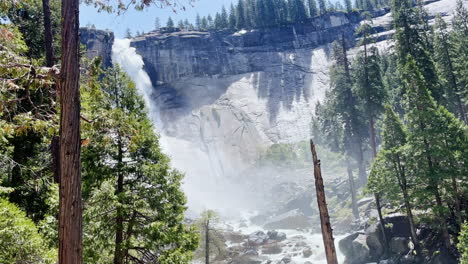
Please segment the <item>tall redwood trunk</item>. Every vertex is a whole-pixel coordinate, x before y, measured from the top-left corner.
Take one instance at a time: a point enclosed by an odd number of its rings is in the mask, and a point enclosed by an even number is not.
[[[333,232],[331,226],[330,219],[327,206],[323,180],[321,173],[321,165],[318,159],[314,144],[312,140],[310,140],[311,150],[313,159],[314,167],[314,173],[316,192],[318,206],[320,215],[322,235],[324,243],[325,251],[328,264],[338,264],[336,252],[334,243]]]
[[[82,264],[82,209],[81,186],[81,174],[80,153],[81,149],[80,134],[80,109],[79,78],[80,74],[79,67],[79,0],[62,0],[62,42],[61,73],[60,87],[61,93],[60,104],[61,102],[60,129],[60,176],[59,201],[60,206],[59,219],[59,264]]]
[[[51,0],[42,0],[43,8],[44,31],[45,48],[46,62],[46,66],[51,68],[54,64],[54,56],[53,41],[53,37],[51,21],[51,14],[49,2]]]

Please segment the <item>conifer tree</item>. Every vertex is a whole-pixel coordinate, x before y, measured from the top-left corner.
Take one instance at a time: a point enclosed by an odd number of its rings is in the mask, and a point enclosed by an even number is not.
[[[444,91],[445,101],[448,108],[459,117],[462,121],[466,122],[464,105],[462,101],[459,85],[460,81],[458,80],[453,63],[453,58],[452,49],[453,45],[445,21],[439,16],[437,16],[434,31],[434,55],[439,76]]]
[[[410,190],[411,180],[407,174],[406,161],[406,157],[404,152],[404,148],[407,142],[407,134],[403,124],[396,114],[389,105],[385,105],[385,115],[383,124],[382,145],[382,149],[379,153],[372,167],[369,177],[368,188],[375,193],[379,192],[385,194],[386,198],[390,198],[395,201],[397,194],[401,192],[403,195],[403,200],[410,229],[411,234],[411,238],[417,252],[419,252],[419,241],[417,237],[415,223],[411,204],[412,200],[410,196]],[[393,186],[398,187],[393,189]]]
[[[201,30],[201,18],[199,14],[197,13],[195,22],[195,26],[197,30]]]
[[[404,82],[407,88],[406,101],[406,113],[405,118],[407,123],[409,135],[408,140],[411,173],[419,179],[417,186],[423,198],[428,190],[435,198],[435,204],[433,208],[438,224],[438,228],[442,233],[442,240],[446,248],[451,248],[450,237],[448,230],[447,215],[442,195],[444,186],[455,198],[456,202],[459,205],[457,181],[465,177],[463,168],[467,158],[466,151],[466,127],[443,107],[437,105],[427,88],[424,78],[414,60],[409,55],[404,70]],[[451,189],[443,183],[451,180],[452,184]],[[458,205],[456,215],[460,214]],[[420,204],[424,201],[419,199]]]
[[[204,15],[201,20],[200,30],[204,31],[208,30],[208,21],[206,17]]]
[[[228,16],[225,6],[223,6],[222,9],[220,19],[220,28],[223,29],[227,29],[228,27]]]
[[[395,30],[396,49],[398,57],[400,75],[402,72],[406,64],[406,59],[409,55],[416,60],[416,63],[425,80],[432,95],[437,102],[442,102],[443,96],[432,58],[428,52],[427,42],[424,36],[427,33],[421,31],[423,21],[421,21],[416,9],[412,7],[412,2],[409,0],[394,0],[392,7],[392,12]],[[407,87],[403,87],[405,91]]]
[[[309,16],[312,18],[318,15],[317,4],[315,0],[308,0]]]
[[[323,14],[327,13],[327,8],[325,0],[318,0],[319,9],[320,13],[320,15],[324,15]]]
[[[185,29],[185,26],[183,20],[179,20],[177,26],[179,29]]]
[[[170,169],[168,159],[161,151],[153,126],[148,118],[143,99],[139,96],[134,84],[117,68],[109,68],[103,75],[105,77],[98,83],[99,74],[91,76],[83,90],[84,112],[93,122],[84,124],[83,136],[92,140],[93,143],[86,146],[83,151],[83,166],[84,196],[87,206],[84,214],[85,252],[85,263],[145,263],[149,262],[168,263],[189,263],[191,255],[196,246],[196,237],[193,229],[183,223],[186,199],[181,189],[182,174]]]
[[[359,52],[354,64],[354,77],[355,81],[354,86],[354,91],[360,100],[367,117],[368,126],[370,140],[372,151],[374,158],[377,154],[377,144],[375,128],[375,124],[376,120],[383,109],[384,101],[386,97],[386,92],[384,89],[380,64],[380,56],[376,47],[367,48],[373,42],[371,20],[367,20],[358,28],[357,32],[361,37],[360,45],[362,46],[363,50]]]
[[[455,74],[459,83],[460,90],[459,91],[459,95],[461,99],[463,105],[462,110],[465,114],[465,117],[461,119],[468,123],[468,115],[467,111],[468,107],[468,92],[466,88],[468,85],[468,45],[465,44],[468,43],[468,9],[464,5],[462,1],[458,0],[457,5],[453,19],[452,24],[452,31],[450,38],[452,44],[451,48],[451,52],[453,55],[453,66]]]
[[[345,7],[348,13],[350,13],[352,10],[352,5],[351,0],[345,0]]]
[[[161,28],[161,23],[159,17],[156,17],[155,20],[155,26],[154,24],[155,28],[153,29],[158,30]]]
[[[171,17],[169,17],[167,22],[166,25],[167,28],[174,28],[174,23]]]
[[[229,24],[229,29],[232,30],[236,29],[236,11],[233,4],[231,2],[229,17],[228,26]]]
[[[237,5],[236,12],[236,29],[241,30],[239,29],[245,28],[246,25],[245,10],[244,0],[239,0]]]

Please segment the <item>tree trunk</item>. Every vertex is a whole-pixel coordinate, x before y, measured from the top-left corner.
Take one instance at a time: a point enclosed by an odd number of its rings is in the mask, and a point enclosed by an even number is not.
[[[363,187],[366,185],[367,181],[367,175],[365,169],[364,158],[364,154],[362,148],[362,143],[360,139],[358,139],[358,147],[357,145],[358,151],[358,155],[357,160],[358,164],[359,182],[361,187]]]
[[[377,155],[377,149],[376,136],[374,124],[374,119],[372,116],[372,114],[369,114],[369,130],[370,140],[372,151],[372,152],[374,159]]]
[[[206,223],[205,230],[205,264],[209,264],[209,259],[210,253],[209,244],[210,240],[209,235],[209,220],[208,218]]]
[[[442,230],[442,236],[444,244],[444,247],[445,245],[446,249],[450,249],[451,247],[450,238],[450,234],[449,236],[447,225],[444,218],[441,216],[439,212],[437,212],[440,223]],[[441,209],[439,208],[443,208],[442,200],[440,194],[438,184],[434,184],[433,186],[434,190],[434,194],[436,199],[436,203],[438,207],[438,211]]]
[[[60,203],[59,222],[59,264],[82,264],[82,209],[81,186],[81,174],[80,153],[81,149],[80,126],[79,63],[79,0],[62,0],[62,62],[60,87],[61,91],[60,140],[60,180],[59,199]]]
[[[352,204],[352,210],[354,218],[357,219],[359,218],[359,214],[357,205],[356,196],[356,191],[354,181],[354,179],[350,163],[348,157],[347,160],[347,168],[348,178],[350,189]]]
[[[412,215],[412,210],[410,202],[410,199],[407,188],[407,183],[405,169],[401,164],[400,158],[398,154],[396,156],[397,166],[397,170],[399,175],[399,179],[400,187],[402,191],[405,205],[409,222],[411,235],[414,246],[416,250],[416,252],[419,252],[419,241],[417,237],[413,214]]]
[[[123,165],[123,148],[121,138],[118,134],[118,155],[117,174],[118,178],[117,182],[117,186],[115,194],[116,194],[118,201],[117,213],[116,222],[115,248],[114,257],[114,264],[122,264],[124,259],[122,246],[123,240],[123,235],[124,223],[122,205],[123,202],[120,196],[123,192],[124,179],[123,174],[121,169]],[[118,106],[118,101],[117,102],[117,108]],[[118,100],[118,96],[117,99]]]
[[[450,76],[450,81],[452,84],[453,89],[454,87],[454,93],[458,109],[460,119],[464,122],[467,123],[466,117],[465,114],[464,105],[461,100],[459,92],[457,79],[455,73],[450,55],[448,49],[449,45],[445,45],[444,50],[446,56],[448,60],[448,64]],[[447,41],[444,37],[444,42],[447,43]]]
[[[311,150],[313,159],[314,167],[314,173],[316,192],[318,206],[320,214],[321,226],[322,233],[327,261],[328,264],[338,264],[333,235],[333,231],[331,227],[330,219],[327,206],[323,180],[321,173],[321,165],[318,159],[314,144],[312,140],[310,140]]]
[[[53,38],[51,22],[51,14],[49,2],[51,0],[42,0],[43,8],[44,31],[45,48],[46,62],[46,66],[51,68],[54,64],[54,55],[53,42]]]
[[[376,202],[376,205],[378,213],[380,225],[381,233],[382,233],[382,237],[384,244],[384,254],[386,255],[388,247],[388,242],[385,230],[385,222],[383,218],[382,212],[381,210],[380,197],[378,193],[374,193],[374,197]]]

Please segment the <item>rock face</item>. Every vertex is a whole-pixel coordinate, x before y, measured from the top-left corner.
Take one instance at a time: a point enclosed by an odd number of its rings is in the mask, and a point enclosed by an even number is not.
[[[103,67],[107,67],[112,66],[111,56],[112,52],[112,46],[114,42],[114,33],[109,31],[101,30],[96,29],[87,27],[88,28],[80,28],[80,42],[86,47],[86,51],[85,56],[88,58],[93,58],[99,56],[102,58],[102,63]]]
[[[231,34],[224,32],[183,32],[164,33],[154,32],[133,40],[131,44],[144,59],[145,68],[153,82],[155,103],[159,106],[164,134],[193,142],[218,160],[213,166],[218,167],[217,171],[224,175],[248,167],[261,151],[273,143],[303,140],[310,135],[310,123],[316,102],[322,100],[329,84],[328,69],[330,65],[330,44],[343,34],[350,46],[355,43],[354,32],[360,21],[359,14],[333,13],[323,17],[314,19],[311,23],[259,30],[241,31]]]

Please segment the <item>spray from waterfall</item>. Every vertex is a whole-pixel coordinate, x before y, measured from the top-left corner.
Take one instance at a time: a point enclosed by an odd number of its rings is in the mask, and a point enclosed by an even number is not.
[[[150,78],[144,69],[144,62],[142,58],[131,45],[131,39],[116,39],[113,46],[112,53],[112,60],[114,64],[118,64],[134,82],[137,89],[143,98],[148,109],[149,116],[160,136],[160,143],[164,153],[170,156],[172,166],[185,173],[184,184],[183,188],[188,198],[189,211],[199,212],[205,209],[215,209],[226,214],[238,213],[238,208],[247,204],[244,200],[246,197],[232,184],[226,181],[216,168],[219,164],[218,157],[213,157],[217,151],[203,150],[195,143],[188,140],[169,136],[164,133],[164,129],[165,125],[160,115],[160,111],[156,101],[153,96],[154,88]]]

